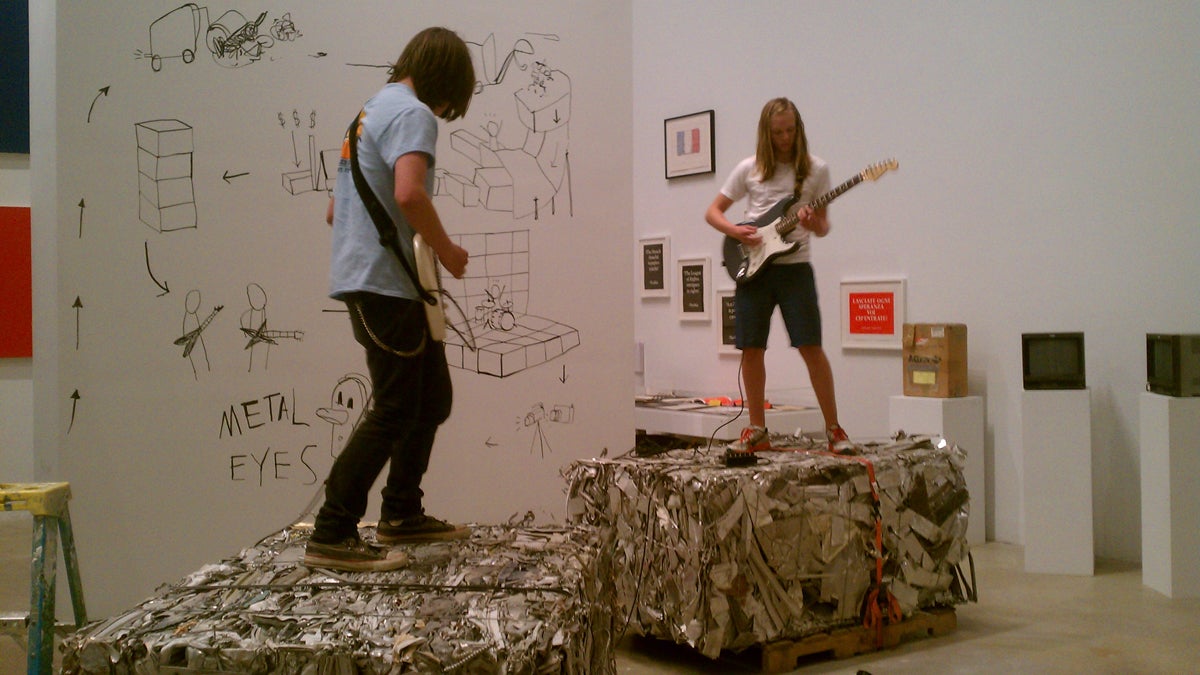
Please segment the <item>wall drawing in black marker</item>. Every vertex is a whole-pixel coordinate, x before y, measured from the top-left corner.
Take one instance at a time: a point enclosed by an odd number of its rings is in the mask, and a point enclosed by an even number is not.
[[[187,3],[155,19],[149,26],[149,52],[135,51],[135,58],[148,58],[155,73],[163,70],[163,59],[180,59],[186,64],[192,64],[198,51],[203,47],[210,53],[215,63],[225,68],[235,68],[259,61],[278,41],[291,42],[302,36],[287,12],[264,27],[269,13],[264,11],[250,19],[237,10],[226,11],[210,23],[208,8],[192,3]]]
[[[159,232],[164,232],[197,227],[197,214],[193,184],[193,130],[191,126],[177,119],[156,119],[135,123],[137,147],[138,183],[139,202],[138,211],[140,221]]]
[[[222,309],[223,305],[215,306],[205,318],[200,319],[201,294],[199,290],[193,289],[188,292],[185,299],[185,310],[182,326],[182,335],[174,341],[175,346],[182,346],[182,356],[189,360],[195,378],[198,379],[197,356],[197,346],[199,350],[199,357],[203,359],[203,369],[211,372],[211,366],[203,336],[204,332]]]
[[[552,68],[545,60],[533,60],[534,48],[528,40],[521,39],[499,67],[495,65],[494,39],[490,36],[482,45],[475,45],[477,59],[482,61],[485,80],[478,87],[483,94],[503,92],[500,86],[514,61],[529,76],[511,95],[512,116],[507,119],[490,119],[475,128],[460,128],[450,132],[450,148],[457,154],[436,172],[435,195],[450,197],[464,207],[481,207],[492,211],[511,212],[514,218],[539,218],[561,211],[572,216],[569,157],[569,128],[572,92],[570,79],[563,71]],[[542,36],[556,41],[555,36]]]
[[[256,353],[260,354],[260,367],[265,370],[269,367],[270,346],[277,345],[280,339],[303,340],[303,332],[298,330],[268,330],[267,325],[267,296],[265,291],[258,283],[251,283],[245,288],[249,307],[242,314],[239,320],[241,332],[247,340],[244,349],[249,352],[248,372],[254,370]]]
[[[317,114],[314,109],[304,117],[294,108],[289,117],[282,112],[277,113],[277,118],[282,129],[290,131],[290,147],[292,168],[282,173],[282,186],[289,194],[296,195],[314,191],[332,191],[332,182],[336,177],[337,161],[341,151],[340,147],[318,150],[315,133]]]
[[[139,51],[135,54],[141,58],[150,58],[152,71],[159,72],[163,68],[163,59],[180,59],[186,64],[192,63],[198,50],[203,44],[203,38],[208,26],[208,7],[200,7],[194,3],[187,3],[154,20],[149,26],[149,54]]]
[[[526,57],[531,57],[535,52],[533,45],[527,39],[523,38],[516,40],[513,46],[503,58],[499,58],[496,47],[496,39],[494,33],[486,38],[483,43],[468,43],[475,51],[477,59],[482,67],[476,74],[482,77],[477,83],[475,94],[480,94],[488,87],[498,85],[503,83],[511,66],[516,65],[519,70],[524,71],[528,66]]]
[[[291,18],[290,12],[286,12],[279,18],[273,20],[270,30],[271,36],[280,41],[293,41],[303,35],[297,30],[295,25]]]
[[[544,404],[539,402],[532,407],[521,422],[524,427],[533,429],[533,436],[530,448],[530,455],[537,451],[541,458],[545,458],[546,454],[552,451],[546,432],[546,426],[551,423],[562,424],[571,424],[574,419],[574,404],[556,404],[551,409],[547,410]]]
[[[339,379],[332,392],[329,406],[318,408],[315,415],[331,425],[330,452],[331,457],[336,457],[341,451],[350,435],[357,426],[370,402],[371,390],[367,377],[356,373],[349,373]]]
[[[573,327],[530,313],[530,261],[529,229],[494,233],[454,235],[450,238],[468,251],[471,261],[462,279],[455,279],[447,273],[442,274],[443,288],[463,310],[463,321],[469,324],[448,333],[445,345],[447,359],[451,366],[496,377],[506,377],[557,358],[580,344],[579,332]],[[476,349],[469,349],[461,335],[473,335]]]
[[[506,294],[507,288],[497,281],[485,290],[486,297],[474,309],[474,316],[475,324],[488,330],[499,330],[507,332],[514,330],[516,323],[516,316],[512,310],[514,305],[513,300]]]

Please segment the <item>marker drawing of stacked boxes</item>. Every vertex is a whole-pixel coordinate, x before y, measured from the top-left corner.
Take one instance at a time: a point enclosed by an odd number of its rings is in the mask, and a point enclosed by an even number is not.
[[[141,122],[135,125],[138,148],[139,195],[139,220],[159,232],[164,232],[197,227],[197,217],[192,179],[193,161],[193,139],[191,126],[177,119],[160,119]]]

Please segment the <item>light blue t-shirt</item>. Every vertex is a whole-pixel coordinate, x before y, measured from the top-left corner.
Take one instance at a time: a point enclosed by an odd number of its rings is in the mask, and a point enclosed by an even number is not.
[[[426,175],[426,191],[433,193],[433,170],[438,130],[436,117],[407,84],[389,83],[366,103],[357,146],[359,165],[366,180],[398,228],[400,246],[414,271],[412,244],[414,231],[397,206],[394,196],[394,165],[400,157],[411,152],[421,152],[429,157],[429,169]],[[334,210],[330,283],[330,297],[341,299],[346,293],[362,291],[403,298],[420,299],[413,283],[393,252],[380,244],[378,230],[357,193],[350,165],[348,138],[343,145],[334,192]]]

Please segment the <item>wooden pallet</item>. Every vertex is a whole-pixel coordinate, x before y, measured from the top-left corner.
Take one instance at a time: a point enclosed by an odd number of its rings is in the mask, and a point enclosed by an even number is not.
[[[829,653],[835,659],[847,658],[876,650],[893,648],[906,639],[944,635],[952,632],[958,627],[955,608],[932,608],[915,612],[910,617],[899,623],[884,626],[881,633],[861,626],[837,629],[796,640],[785,640],[773,642],[762,646],[762,671],[768,673],[779,673],[796,669],[798,658]]]

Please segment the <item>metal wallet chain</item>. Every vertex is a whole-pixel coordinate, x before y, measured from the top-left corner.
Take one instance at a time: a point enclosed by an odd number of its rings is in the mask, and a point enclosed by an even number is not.
[[[414,350],[406,352],[397,350],[383,343],[375,334],[371,329],[362,312],[360,307],[357,303],[351,302],[349,304],[354,310],[367,333],[375,345],[381,349],[395,356],[403,358],[407,358],[418,355],[423,352],[426,347],[428,335],[428,331],[423,331],[420,343]]]

